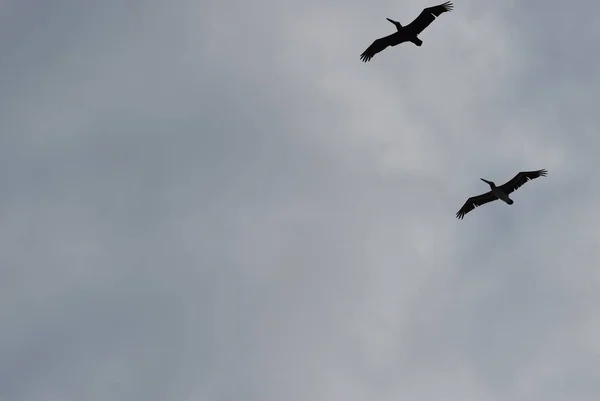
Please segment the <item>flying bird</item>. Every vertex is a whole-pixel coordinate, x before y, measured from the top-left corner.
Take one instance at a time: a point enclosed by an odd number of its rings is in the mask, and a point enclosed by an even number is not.
[[[491,187],[491,191],[484,194],[472,197],[468,199],[455,216],[459,219],[463,219],[464,215],[476,208],[484,204],[500,199],[511,206],[514,202],[510,199],[508,195],[515,191],[527,182],[536,178],[547,175],[547,171],[543,169],[535,171],[520,172],[513,178],[511,180],[500,186],[496,186],[493,182],[481,178],[481,180],[487,183]]]
[[[362,61],[367,62],[371,60],[375,55],[390,46],[394,46],[408,41],[413,43],[417,46],[420,46],[424,43],[417,36],[437,18],[442,13],[452,11],[453,5],[450,1],[442,4],[424,9],[418,17],[408,25],[404,27],[397,21],[387,18],[385,18],[396,26],[397,32],[382,38],[376,40],[362,53],[360,57]]]

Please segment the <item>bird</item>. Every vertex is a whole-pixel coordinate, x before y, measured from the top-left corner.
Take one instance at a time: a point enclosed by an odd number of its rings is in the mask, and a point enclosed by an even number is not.
[[[442,13],[451,11],[454,5],[449,1],[439,5],[430,7],[424,9],[417,18],[408,25],[404,27],[397,21],[387,18],[385,18],[396,26],[397,32],[382,38],[376,40],[361,54],[360,59],[364,62],[368,62],[378,53],[390,46],[395,46],[407,41],[411,42],[417,46],[420,46],[424,43],[417,36],[437,18]]]
[[[491,191],[481,195],[470,197],[456,214],[457,219],[463,219],[465,215],[477,207],[496,200],[500,199],[509,205],[514,204],[513,200],[509,198],[509,194],[515,191],[527,182],[541,176],[547,176],[547,170],[543,169],[535,171],[528,171],[520,172],[514,176],[511,180],[500,186],[496,186],[494,182],[481,178],[481,180],[487,183],[491,187]]]

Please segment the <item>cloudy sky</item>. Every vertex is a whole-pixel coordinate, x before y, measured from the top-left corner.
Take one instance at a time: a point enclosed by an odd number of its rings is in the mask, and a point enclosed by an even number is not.
[[[0,401],[447,401],[583,401],[600,399],[600,194],[597,173],[600,79],[598,2],[459,1],[420,35],[423,47],[406,44],[383,51],[365,65],[358,56],[374,39],[395,31],[386,16],[408,24],[429,2],[422,0],[394,1],[158,0],[5,0],[0,3],[0,45]],[[457,221],[454,215],[468,197],[488,190],[480,177],[502,183],[519,171],[545,168],[550,174],[515,192],[513,206],[493,202]]]

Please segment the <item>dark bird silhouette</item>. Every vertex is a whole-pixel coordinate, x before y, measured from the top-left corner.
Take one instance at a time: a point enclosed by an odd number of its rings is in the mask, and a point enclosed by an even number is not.
[[[408,25],[404,27],[397,21],[385,18],[396,26],[397,32],[382,38],[376,40],[362,53],[360,57],[362,61],[367,62],[371,60],[375,55],[390,46],[394,46],[408,41],[413,43],[417,46],[420,46],[424,43],[417,36],[437,18],[442,13],[452,11],[453,5],[450,1],[442,4],[424,9],[418,17]]]
[[[464,215],[476,208],[484,204],[500,199],[509,205],[513,205],[513,200],[510,199],[508,195],[515,191],[527,182],[536,178],[547,175],[547,171],[544,169],[536,171],[520,172],[513,178],[501,186],[497,186],[492,182],[482,178],[480,179],[490,185],[491,191],[484,194],[472,197],[468,199],[455,216],[459,219],[463,219]]]

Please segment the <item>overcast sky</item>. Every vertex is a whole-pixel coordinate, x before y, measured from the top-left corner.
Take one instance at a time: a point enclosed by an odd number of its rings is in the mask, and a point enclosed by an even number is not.
[[[0,3],[0,395],[1,401],[564,401],[600,400],[600,192],[598,179],[600,76],[598,2],[588,1],[459,1],[421,34],[422,48],[408,43],[385,50],[365,65],[358,57],[373,40],[396,30],[386,17],[408,24],[432,1],[172,0],[168,1],[5,0]],[[502,184],[519,171],[543,169],[550,173],[513,193],[514,204],[491,203],[458,220],[454,216],[467,198],[489,190],[480,177]]]

